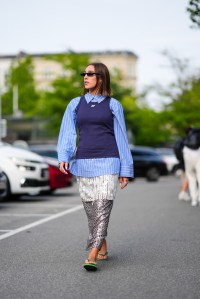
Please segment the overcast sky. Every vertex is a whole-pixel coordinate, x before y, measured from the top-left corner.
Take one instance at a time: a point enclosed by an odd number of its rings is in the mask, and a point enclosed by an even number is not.
[[[0,55],[11,54],[15,54],[22,50],[29,53],[54,52],[60,52],[68,50],[79,51],[127,50],[132,51],[139,56],[138,65],[138,87],[140,89],[147,85],[157,82],[164,84],[171,81],[172,75],[171,71],[167,67],[167,61],[160,53],[164,50],[168,50],[180,58],[189,58],[194,68],[200,67],[200,30],[195,30],[190,28],[191,23],[186,8],[188,0],[104,0],[30,0],[0,0]]]

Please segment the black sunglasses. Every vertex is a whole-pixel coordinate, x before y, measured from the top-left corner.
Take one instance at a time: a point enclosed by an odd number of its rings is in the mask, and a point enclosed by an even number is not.
[[[101,75],[99,73],[93,72],[84,72],[80,74],[80,75],[84,77],[86,74],[88,77],[92,77],[94,75]]]

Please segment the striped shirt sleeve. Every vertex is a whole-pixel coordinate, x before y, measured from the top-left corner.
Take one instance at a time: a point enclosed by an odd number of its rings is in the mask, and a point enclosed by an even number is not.
[[[125,122],[124,117],[123,108],[121,104],[115,99],[111,98],[110,105],[111,110],[114,116],[114,130],[116,141],[118,147],[120,158],[120,176],[123,177],[133,177],[133,160],[130,149],[128,141]]]
[[[80,97],[74,98],[76,99],[71,100],[66,109],[63,117],[60,129],[60,133],[59,134],[57,147],[58,157],[58,162],[70,162],[71,159],[74,154],[76,147],[76,140],[77,136],[76,129],[76,108],[80,100]]]

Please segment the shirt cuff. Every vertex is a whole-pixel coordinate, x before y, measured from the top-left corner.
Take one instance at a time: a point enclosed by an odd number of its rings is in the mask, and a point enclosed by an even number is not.
[[[128,177],[133,178],[134,176],[133,167],[133,163],[132,165],[128,166],[130,165],[126,166],[128,165],[121,165],[120,172],[120,177],[126,177],[130,178]]]
[[[71,153],[67,152],[58,152],[58,160],[59,164],[61,162],[68,162],[69,163],[71,159],[71,155],[72,157]]]

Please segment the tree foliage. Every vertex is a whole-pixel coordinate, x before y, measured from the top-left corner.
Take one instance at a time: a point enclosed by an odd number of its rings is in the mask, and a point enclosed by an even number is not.
[[[171,139],[177,135],[182,135],[184,132],[186,127],[195,126],[200,126],[200,120],[199,116],[200,106],[200,76],[199,72],[190,71],[189,60],[181,60],[168,53],[165,53],[171,65],[171,69],[173,70],[176,75],[176,79],[168,86],[155,86],[155,88],[162,97],[167,97],[171,100],[168,104],[164,105],[163,111],[161,112],[163,121],[166,127],[170,129],[171,133]]]
[[[195,78],[195,76],[191,81],[189,86],[181,90],[182,91],[175,96],[174,96],[171,103],[166,107],[166,114],[167,116],[167,113],[170,118],[173,125],[174,131],[176,131],[178,135],[182,135],[186,127],[194,127],[199,126],[200,128],[200,119],[199,115],[200,107],[200,77]]]
[[[200,28],[200,0],[190,0],[188,4],[187,11],[189,14],[190,18],[192,22],[196,28]]]
[[[63,114],[70,100],[82,94],[83,86],[83,82],[82,78],[80,74],[85,68],[85,67],[89,62],[89,57],[86,55],[78,55],[72,52],[68,54],[64,54],[50,55],[46,58],[59,62],[63,70],[63,74],[58,77],[52,82],[50,91],[45,91],[40,94],[40,98],[38,104],[36,113],[42,117],[50,118],[49,128],[54,135],[58,134]]]
[[[133,133],[135,144],[140,145],[156,146],[169,143],[178,135],[182,135],[186,127],[191,126],[200,126],[200,119],[199,115],[200,107],[200,74],[191,75],[188,71],[188,61],[179,59],[168,53],[164,53],[170,62],[170,66],[176,75],[176,79],[168,86],[160,86],[156,85],[147,90],[142,94],[136,96],[131,89],[123,86],[123,77],[119,70],[111,71],[111,84],[113,97],[120,101],[123,106],[126,123],[128,131]],[[78,54],[72,52],[67,54],[49,55],[45,58],[55,61],[60,64],[62,72],[51,84],[50,89],[46,91],[36,91],[34,79],[34,70],[31,57],[27,56],[17,60],[11,67],[6,82],[7,91],[2,95],[3,111],[3,115],[12,114],[12,106],[13,86],[17,85],[19,90],[19,108],[25,116],[35,117],[39,117],[48,121],[48,135],[57,139],[63,115],[70,100],[82,94],[83,88],[83,79],[79,76],[89,62],[89,56]],[[154,88],[162,98],[168,97],[170,100],[169,104],[164,105],[162,111],[155,111],[148,105],[145,99],[149,91]]]
[[[37,114],[48,117],[50,116],[51,122],[50,120],[49,127],[53,134],[58,134],[63,114],[70,100],[76,97],[81,95],[83,90],[83,80],[80,76],[80,73],[83,72],[87,64],[89,64],[89,56],[84,54],[84,55],[77,54],[72,52],[73,53],[58,55],[48,56],[47,59],[51,59],[58,62],[66,72],[66,76],[61,76],[55,79],[52,83],[51,87],[51,91],[46,91],[41,94],[37,111]],[[115,70],[111,76],[111,85],[113,96],[120,101],[126,96],[130,96],[134,100],[131,89],[124,87],[120,84],[122,78],[119,71]]]
[[[37,106],[38,95],[35,88],[34,75],[34,70],[32,62],[32,58],[29,56],[27,56],[22,58],[18,58],[11,66],[8,74],[6,80],[6,89],[7,91],[3,94],[2,99],[2,113],[5,115],[9,115],[13,113],[13,87],[16,86],[18,90],[18,108],[24,115],[29,116],[33,116],[35,112],[35,106]]]

